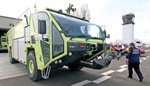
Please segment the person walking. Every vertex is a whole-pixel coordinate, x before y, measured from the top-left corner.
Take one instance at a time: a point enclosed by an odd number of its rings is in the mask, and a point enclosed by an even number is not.
[[[134,43],[130,43],[130,48],[131,52],[126,55],[126,61],[128,65],[128,74],[129,72],[128,78],[132,78],[133,70],[132,71],[133,67],[135,71],[139,78],[139,81],[142,82],[144,77],[143,76],[140,70],[140,66],[139,68],[140,62],[140,50],[139,52],[138,48],[135,47]]]

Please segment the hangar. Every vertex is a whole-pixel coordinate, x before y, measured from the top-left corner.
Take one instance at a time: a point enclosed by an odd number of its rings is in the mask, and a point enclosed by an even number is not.
[[[5,33],[12,27],[18,23],[16,21],[19,19],[10,17],[2,16],[0,14],[0,36],[3,35],[5,34],[3,33]]]

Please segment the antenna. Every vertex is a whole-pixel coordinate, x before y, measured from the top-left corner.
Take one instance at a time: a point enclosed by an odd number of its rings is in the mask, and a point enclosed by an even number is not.
[[[134,13],[134,10],[131,6],[131,12]]]
[[[35,2],[35,6],[34,4],[35,11],[37,11],[37,7]]]

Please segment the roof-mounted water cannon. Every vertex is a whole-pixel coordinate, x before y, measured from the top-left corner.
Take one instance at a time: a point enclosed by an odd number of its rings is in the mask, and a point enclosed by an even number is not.
[[[74,13],[76,10],[76,8],[71,8],[71,9]]]
[[[69,4],[69,6],[66,10],[66,11],[69,15],[71,11],[74,12],[76,11],[76,9],[75,7],[74,9],[72,4]]]

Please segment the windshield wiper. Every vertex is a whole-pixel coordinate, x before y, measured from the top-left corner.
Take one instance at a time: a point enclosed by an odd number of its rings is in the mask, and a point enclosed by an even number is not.
[[[88,37],[90,38],[86,38],[86,42],[88,39],[98,39],[103,40],[103,38],[93,37]]]
[[[74,39],[72,38],[83,37],[90,37],[86,35],[79,35],[77,36],[71,37],[70,40]]]

